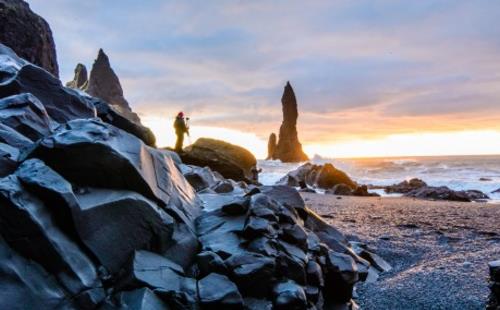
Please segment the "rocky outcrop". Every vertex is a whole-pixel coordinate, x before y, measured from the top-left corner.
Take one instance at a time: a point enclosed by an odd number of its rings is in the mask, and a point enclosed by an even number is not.
[[[269,160],[274,158],[274,156],[277,146],[277,138],[275,133],[271,133],[268,140],[268,154],[266,160]]]
[[[308,160],[307,155],[303,152],[302,147],[298,139],[297,125],[298,111],[296,98],[292,86],[287,81],[281,101],[282,103],[283,117],[283,121],[280,128],[279,138],[277,143],[275,148],[271,155],[272,155],[272,159],[277,159],[283,162],[299,162]],[[272,134],[269,140],[269,145],[271,145],[273,134]],[[274,139],[276,138],[274,134]]]
[[[346,173],[336,168],[332,164],[328,163],[322,165],[318,165],[307,163],[292,171],[291,171],[278,182],[278,184],[286,185],[296,187],[305,187],[306,185],[323,189],[331,189],[335,186],[341,184],[347,186],[351,189],[356,189],[357,185]]]
[[[253,182],[251,169],[256,166],[256,159],[252,153],[241,147],[219,140],[204,138],[200,138],[193,144],[185,148],[183,153],[180,154],[183,162],[187,164],[203,167],[208,166],[214,171],[220,173],[223,177],[237,181]]]
[[[137,136],[95,117],[96,98],[65,88],[46,71],[17,59],[11,50],[0,44],[0,76],[7,78],[0,83],[0,149],[13,164],[6,170],[2,162],[0,185],[0,308],[39,309],[289,309],[351,309],[356,307],[352,300],[354,284],[368,276],[371,264],[379,266],[381,261],[366,253],[356,254],[343,235],[307,208],[297,190],[286,186],[259,186],[233,182],[206,168],[185,165],[167,151],[150,148]],[[192,150],[198,161],[206,157],[208,162],[228,174],[232,168],[242,179],[255,164],[255,158],[245,150],[219,141],[197,141],[200,150]],[[30,74],[21,73],[28,66]],[[190,182],[198,187],[196,193]],[[183,174],[191,175],[187,181]]]
[[[34,64],[43,68],[58,78],[59,73],[55,45],[50,27],[44,19],[36,14],[30,9],[29,4],[21,0],[0,0],[0,42],[14,50],[19,56]]]
[[[422,187],[404,194],[405,196],[423,199],[438,200],[459,201],[463,202],[480,201],[484,201],[490,198],[485,194],[480,191],[476,190],[455,191],[445,186],[436,187],[430,186],[426,187]]]
[[[420,179],[414,178],[409,181],[404,181],[400,183],[384,187],[385,193],[398,193],[408,197],[420,198],[420,199],[443,200],[468,202],[475,201],[483,201],[489,199],[488,196],[480,191],[476,190],[455,191],[445,186],[430,186]]]
[[[496,310],[500,309],[500,260],[496,260],[498,261],[493,261],[488,264],[490,276],[490,288],[491,290],[490,299],[486,307],[487,310]]]
[[[419,179],[415,178],[412,179],[408,181],[406,180],[397,184],[391,185],[384,188],[385,193],[408,193],[428,186],[425,182]]]
[[[92,67],[86,87],[83,88],[87,93],[94,97],[100,98],[112,106],[123,115],[127,118],[136,123],[140,123],[140,120],[136,113],[133,113],[127,101],[124,97],[123,91],[119,79],[111,67],[108,57],[101,48]]]
[[[87,88],[88,78],[87,70],[84,64],[78,63],[74,71],[74,78],[73,80],[66,83],[66,86],[72,88],[82,89],[86,89]]]

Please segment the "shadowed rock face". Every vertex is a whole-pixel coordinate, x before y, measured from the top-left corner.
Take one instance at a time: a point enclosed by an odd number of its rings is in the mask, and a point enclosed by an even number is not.
[[[283,120],[280,129],[278,142],[272,158],[281,160],[283,162],[299,162],[308,160],[307,155],[303,152],[302,147],[298,139],[297,127],[296,129],[298,115],[296,98],[292,86],[287,81],[282,98]]]
[[[87,70],[85,66],[85,65],[78,63],[74,71],[74,78],[73,80],[66,83],[67,88],[68,87],[73,88],[83,89],[87,87],[88,77]]]
[[[268,140],[268,153],[267,160],[272,159],[274,158],[274,154],[276,150],[277,144],[277,138],[275,133],[271,133]]]
[[[137,114],[133,113],[127,101],[124,97],[122,88],[119,79],[111,67],[108,57],[101,48],[92,67],[89,78],[87,87],[85,88],[86,92],[92,96],[100,98],[108,103],[129,119],[140,124],[140,120]]]
[[[0,42],[10,47],[21,57],[43,68],[58,78],[59,72],[55,47],[50,27],[46,21],[32,11],[27,3],[21,0],[0,0]]]
[[[204,138],[200,138],[192,145],[187,147],[181,155],[181,157],[184,163],[203,167],[207,166],[216,171],[226,178],[232,179],[238,181],[247,181],[252,180],[252,176],[251,169],[256,166],[256,158],[247,150],[241,147],[219,140]]]

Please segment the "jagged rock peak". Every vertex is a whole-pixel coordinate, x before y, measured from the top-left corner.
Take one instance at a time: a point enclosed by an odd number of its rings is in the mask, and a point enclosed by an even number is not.
[[[299,162],[308,160],[307,155],[303,152],[301,144],[298,139],[298,135],[296,126],[297,122],[298,114],[297,102],[295,94],[290,82],[286,83],[281,101],[282,102],[283,120],[280,129],[278,142],[275,150],[273,154],[273,159],[278,159],[284,162]]]
[[[87,70],[84,64],[78,63],[74,71],[74,76],[73,80],[66,83],[66,86],[69,87],[73,88],[84,89],[87,87],[88,77]]]
[[[113,69],[111,67],[109,59],[101,47],[98,53],[98,55],[92,67],[86,89],[86,92],[92,96],[100,98],[109,103],[122,114],[129,119],[137,123],[141,123],[137,114],[133,113],[127,101],[124,97],[122,88],[119,80]]]
[[[55,44],[49,24],[43,18],[36,14],[30,9],[29,4],[21,0],[0,0],[0,42],[13,49],[18,56],[25,59],[30,62],[45,69],[58,78],[59,74]]]

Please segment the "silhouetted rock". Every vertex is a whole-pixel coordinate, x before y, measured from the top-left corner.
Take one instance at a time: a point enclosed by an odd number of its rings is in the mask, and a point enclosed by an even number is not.
[[[50,27],[45,20],[30,9],[29,4],[21,0],[0,0],[0,43],[1,43],[11,48],[21,57],[38,66],[42,67],[56,77],[59,75],[55,45]]]
[[[352,192],[353,197],[354,196],[367,197],[379,197],[380,195],[376,193],[371,193],[368,191],[368,187],[365,185],[359,185],[361,186],[357,186]]]
[[[358,280],[358,274],[356,265],[354,259],[350,256],[345,254],[329,251],[326,261],[325,272],[325,288],[327,292],[337,292],[334,294],[325,294],[324,298],[328,300],[332,300],[336,302],[349,302],[352,297],[352,287]]]
[[[475,190],[459,191],[455,191],[445,186],[438,187],[426,186],[409,192],[405,194],[405,196],[423,199],[441,200],[458,201],[466,202],[477,201],[482,201],[490,198],[483,193],[479,191]]]
[[[275,158],[274,157],[274,156],[277,146],[277,138],[275,133],[271,133],[268,140],[268,151],[267,160]]]
[[[289,82],[286,83],[281,101],[282,103],[283,117],[283,121],[280,128],[279,137],[275,150],[272,155],[272,159],[278,159],[284,162],[299,162],[308,160],[307,155],[303,152],[302,147],[298,139],[297,126],[296,128],[298,115],[296,96]]]
[[[103,120],[103,121],[134,135],[143,141],[146,145],[154,147],[156,146],[156,138],[151,129],[131,120],[120,113],[112,106],[105,102],[96,98],[88,98],[92,102],[96,108],[97,116]]]
[[[490,289],[491,291],[489,301],[486,307],[487,310],[498,310],[500,307],[500,260],[492,261],[488,263],[490,279]]]
[[[140,120],[137,114],[133,113],[128,103],[124,97],[122,88],[119,79],[111,67],[108,57],[101,48],[92,67],[88,81],[87,86],[84,90],[90,95],[101,99],[108,103],[118,110],[122,115],[134,122],[140,123]]]
[[[3,58],[0,62],[0,76],[2,76],[2,82],[0,82],[0,98],[2,98],[23,93],[30,93],[36,97],[43,105],[49,116],[55,121],[63,123],[69,120],[80,118],[91,118],[96,116],[96,112],[94,106],[89,102],[79,95],[77,91],[63,86],[59,80],[46,71],[25,61],[20,58],[9,48],[0,43],[0,54]]]
[[[325,189],[331,189],[335,186],[341,184],[347,186],[352,190],[358,187],[356,183],[344,172],[336,168],[332,164],[328,163],[321,165],[316,165],[309,163],[303,165],[285,175],[277,184],[298,187],[298,186],[302,187],[301,184],[306,184],[310,186]]]
[[[78,63],[74,71],[74,76],[73,80],[66,83],[66,87],[81,89],[85,89],[87,87],[88,79],[87,69],[86,68],[84,64]]]
[[[348,186],[345,184],[341,183],[336,185],[331,189],[325,191],[326,194],[340,195],[344,196],[348,196],[353,195],[353,193],[352,188]]]
[[[385,187],[385,192],[388,193],[406,193],[419,189],[423,187],[427,187],[427,184],[423,181],[419,179],[415,178],[414,178],[409,181],[406,180],[400,183]]]
[[[241,147],[219,140],[204,138],[200,138],[193,144],[185,148],[184,152],[180,154],[182,161],[186,164],[203,167],[207,166],[211,169],[220,173],[223,177],[237,181],[252,182],[252,176],[251,169],[256,166],[256,160],[253,154]]]

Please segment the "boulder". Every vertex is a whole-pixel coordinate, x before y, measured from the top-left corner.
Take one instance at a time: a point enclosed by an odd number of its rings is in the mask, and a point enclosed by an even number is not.
[[[426,186],[409,192],[405,194],[405,196],[423,199],[440,200],[459,201],[464,202],[479,201],[483,201],[490,198],[487,195],[479,191],[475,190],[459,191],[455,191],[445,186],[436,187],[430,186]]]
[[[292,281],[287,281],[285,282],[281,282],[276,285],[273,290],[274,298],[274,309],[279,310],[303,310],[307,309],[307,298],[305,292],[303,288]]]
[[[344,196],[349,196],[353,195],[353,193],[352,188],[348,186],[345,184],[341,183],[336,185],[331,189],[325,191],[326,194],[330,194]]]
[[[189,165],[183,165],[183,169],[182,173],[186,179],[194,189],[198,192],[207,188],[215,186],[221,179],[214,174],[210,168],[206,167],[200,167]]]
[[[0,36],[0,42],[14,50],[19,56],[36,65],[43,68],[52,74],[53,76],[58,77],[59,73],[55,44],[50,27],[44,19],[32,11],[27,2],[20,0],[0,0]]]
[[[2,143],[16,149],[21,150],[29,148],[33,145],[33,141],[18,132],[14,129],[4,124],[0,123],[0,143]]]
[[[88,81],[87,86],[84,90],[90,95],[101,99],[113,106],[122,115],[133,122],[140,124],[140,120],[137,114],[132,111],[127,101],[124,97],[123,91],[119,79],[111,67],[108,57],[101,48],[92,67]]]
[[[339,170],[329,163],[325,163],[321,168],[318,173],[315,183],[317,187],[327,189],[339,184],[344,184],[348,186],[353,189],[357,187],[356,183],[350,179],[350,178],[347,174],[340,170]]]
[[[200,272],[200,276],[204,277],[210,273],[213,272],[220,274],[228,274],[228,269],[224,262],[220,257],[220,256],[213,252],[209,251],[205,251],[198,254],[196,261]]]
[[[204,309],[241,309],[243,306],[243,299],[236,285],[223,275],[215,273],[211,273],[198,282],[198,287],[200,302]]]
[[[271,133],[268,140],[268,154],[266,158],[266,160],[269,160],[274,158],[274,154],[276,150],[277,146],[277,138],[275,133]]]
[[[53,219],[50,208],[43,203],[39,198],[27,191],[15,174],[0,180],[0,217],[2,221],[0,231],[9,245],[22,255],[30,258],[42,265],[46,270],[56,275],[60,283],[72,294],[78,294],[101,286],[96,270],[91,260],[74,241],[66,236]],[[95,291],[96,304],[104,297],[103,292]]]
[[[290,172],[276,183],[276,184],[304,188],[308,185],[314,188],[318,188],[330,190],[337,185],[343,184],[352,190],[356,189],[358,186],[346,173],[336,168],[332,164],[328,163],[321,165],[316,165],[309,163],[307,163]]]
[[[223,177],[237,181],[253,182],[251,169],[256,166],[256,160],[253,154],[243,148],[223,141],[205,138],[200,138],[192,145],[185,148],[184,152],[180,154],[183,162],[190,165],[194,165],[202,167],[208,166],[211,170],[219,172]]]
[[[289,82],[285,86],[283,95],[281,100],[283,113],[283,121],[280,128],[278,143],[273,153],[273,159],[278,159],[284,162],[299,162],[308,160],[307,155],[303,152],[302,147],[298,139],[297,127],[296,127],[298,115],[297,102],[293,89]]]
[[[110,272],[114,273],[118,272],[136,250],[145,249],[161,253],[167,250],[174,230],[174,219],[155,204],[141,195],[130,191],[93,188],[86,188],[81,190],[77,197],[80,209],[73,212],[73,216],[76,229],[81,240]]]
[[[84,64],[78,63],[74,71],[74,76],[73,80],[66,83],[66,87],[74,88],[79,89],[83,89],[87,87],[88,77],[87,70]]]
[[[199,206],[194,191],[184,178],[171,159],[161,152],[146,146],[139,140],[133,136],[119,129],[96,120],[73,120],[55,130],[54,134],[41,139],[37,145],[27,156],[31,158],[35,157],[41,159],[49,166],[69,181],[82,186],[113,188],[134,191],[159,204],[169,214],[194,229],[194,220],[199,212]]]
[[[0,44],[0,76],[2,76],[0,83],[0,98],[6,97],[23,93],[30,93],[40,100],[48,114],[54,120],[61,123],[74,119],[96,117],[96,112],[94,106],[78,94],[76,90],[64,87],[58,79],[46,71],[20,58],[9,48],[4,45]]]
[[[148,287],[154,290],[167,304],[175,309],[179,308],[184,309],[195,309],[197,304],[196,279],[185,277],[182,267],[167,259],[157,254],[146,251],[136,251],[131,260],[127,272],[128,275],[118,284],[118,288],[131,289],[143,287]]]
[[[324,294],[325,299],[337,302],[347,302],[351,300],[352,296],[352,289],[354,284],[359,280],[357,267],[354,260],[351,256],[333,251],[329,251],[327,256],[325,270],[325,290],[328,292],[335,292],[335,294]]]
[[[397,184],[392,185],[388,186],[384,189],[386,193],[407,193],[428,186],[425,182],[420,179],[416,178],[414,178],[408,181],[406,180]]]
[[[371,193],[368,191],[368,187],[365,185],[359,185],[361,186],[357,186],[357,187],[352,193],[353,196],[368,197],[379,197],[380,195],[376,193]]]
[[[0,99],[0,121],[2,124],[11,128],[18,133],[28,138],[33,141],[36,141],[41,138],[48,135],[52,132],[53,122],[48,115],[43,105],[37,98],[32,95],[24,92],[23,94],[15,95]]]
[[[6,243],[4,239],[0,235],[0,308],[5,309],[10,309],[14,308],[21,309],[43,309],[70,308],[74,307],[66,291],[58,283],[57,279],[46,271],[43,267],[31,260],[25,258],[17,253]]]

